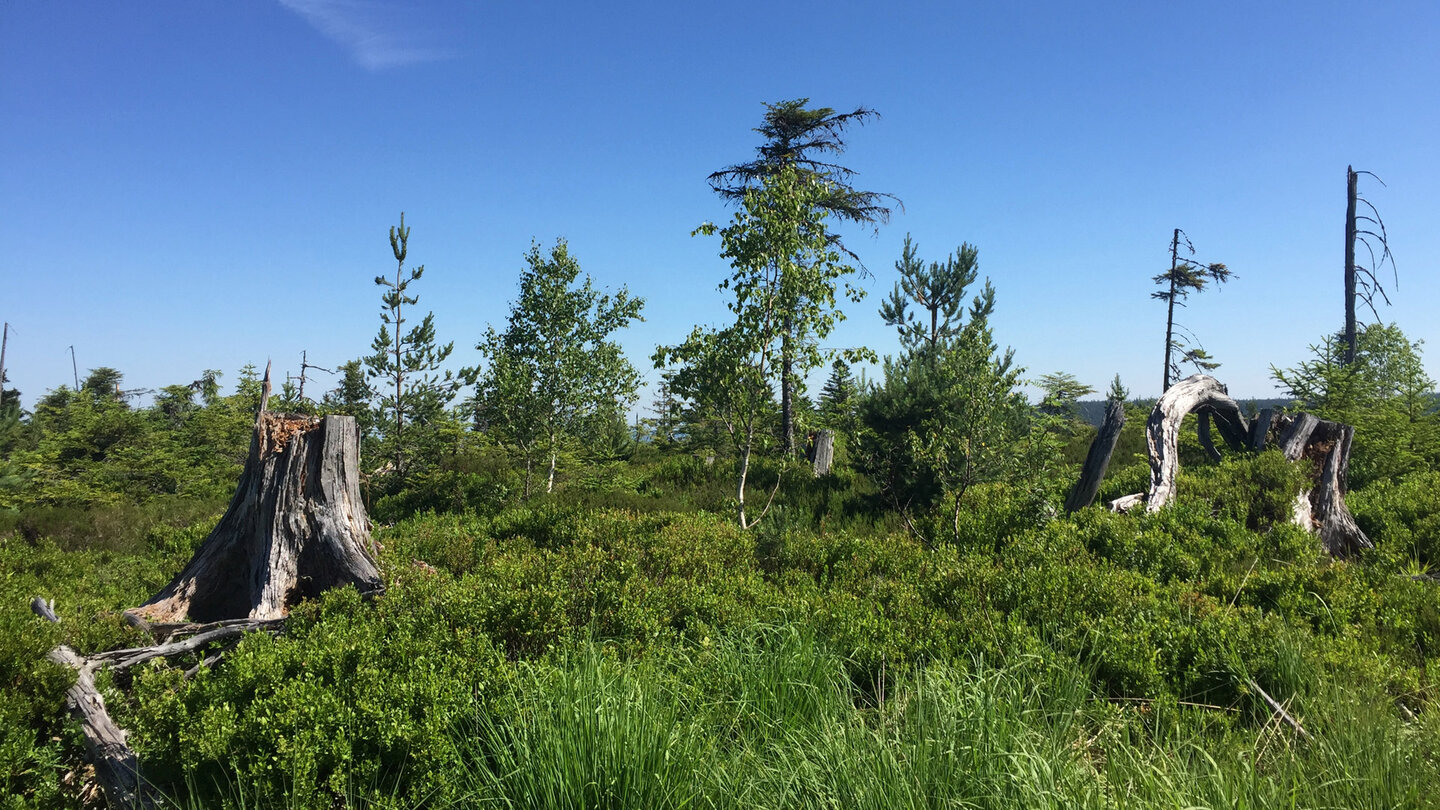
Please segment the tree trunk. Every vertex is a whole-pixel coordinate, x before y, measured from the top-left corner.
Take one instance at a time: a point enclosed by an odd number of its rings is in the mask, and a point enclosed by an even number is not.
[[[552,449],[549,459],[547,478],[547,493],[552,493],[554,484],[557,461],[557,453]]]
[[[816,477],[824,476],[830,472],[833,461],[834,443],[834,432],[825,428],[815,433],[813,460],[814,473]]]
[[[784,320],[781,351],[782,357],[781,396],[781,440],[784,454],[788,457],[795,455],[794,409],[793,350],[792,339],[793,317],[787,314]]]
[[[1164,368],[1162,389],[1162,396],[1170,387],[1170,377],[1172,365],[1170,359],[1173,343],[1173,330],[1176,289],[1176,270],[1178,262],[1178,241],[1181,229],[1175,228],[1172,239],[1172,263],[1169,276],[1170,285],[1168,298],[1167,321],[1164,356]]]
[[[1373,544],[1355,522],[1344,500],[1348,482],[1348,463],[1354,431],[1353,427],[1302,413],[1295,416],[1283,430],[1279,444],[1287,459],[1294,461],[1304,458],[1313,462],[1315,470],[1311,488],[1300,493],[1295,503],[1294,522],[1319,536],[1326,551],[1335,557],[1347,557],[1363,549],[1372,548]]]
[[[271,619],[283,617],[293,605],[333,587],[352,584],[370,593],[383,587],[371,547],[368,521],[359,492],[358,431],[353,416],[314,417],[261,412],[258,417],[246,464],[229,508],[183,571],[148,602],[126,613],[146,622],[172,622],[187,619],[203,622],[231,619]]]
[[[1357,332],[1355,309],[1357,291],[1356,286],[1355,244],[1357,235],[1356,216],[1358,177],[1352,166],[1347,166],[1347,207],[1345,233],[1345,259],[1344,280],[1345,312],[1343,364],[1348,365],[1353,362],[1356,350]]]
[[[1093,503],[1107,470],[1122,428],[1126,420],[1123,402],[1113,401],[1108,406],[1105,418],[1089,449],[1080,477],[1066,501],[1065,507],[1068,512],[1075,512]]]
[[[1261,452],[1265,449],[1269,433],[1275,414],[1274,409],[1266,408],[1260,410],[1256,418],[1252,423],[1248,438],[1248,444],[1251,449],[1257,452]]]

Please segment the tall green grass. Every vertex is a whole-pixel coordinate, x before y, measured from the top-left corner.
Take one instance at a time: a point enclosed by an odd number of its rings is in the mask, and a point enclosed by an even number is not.
[[[1220,709],[1176,705],[1118,704],[1095,695],[1090,675],[1074,664],[1030,658],[1002,667],[933,664],[901,676],[879,707],[859,697],[847,678],[845,663],[795,627],[762,628],[694,653],[623,662],[594,642],[523,669],[522,683],[501,712],[482,716],[462,730],[460,744],[468,770],[465,805],[522,808],[1409,808],[1436,806],[1437,772],[1423,745],[1368,696],[1322,689],[1302,707],[1313,738],[1308,742],[1280,723],[1236,724]]]

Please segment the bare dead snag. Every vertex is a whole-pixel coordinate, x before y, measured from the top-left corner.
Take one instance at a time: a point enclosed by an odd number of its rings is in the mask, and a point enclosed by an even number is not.
[[[1347,557],[1363,549],[1372,548],[1373,544],[1355,522],[1344,500],[1345,493],[1348,488],[1348,465],[1354,431],[1352,426],[1318,418],[1310,414],[1302,413],[1291,417],[1282,417],[1283,426],[1279,445],[1288,460],[1297,461],[1303,458],[1312,461],[1315,470],[1311,488],[1297,495],[1293,518],[1294,522],[1319,536],[1327,553],[1337,557]]]
[[[353,584],[363,592],[378,592],[383,586],[371,549],[368,521],[359,491],[358,432],[353,416],[312,417],[261,411],[257,420],[246,465],[228,510],[183,571],[148,602],[126,614],[147,623],[282,618],[294,604],[330,588]]]
[[[816,477],[827,475],[832,469],[834,450],[834,434],[832,430],[824,429],[815,433],[813,441],[813,451],[812,455],[813,471]]]
[[[1067,499],[1065,506],[1067,512],[1075,512],[1093,503],[1107,470],[1122,428],[1126,420],[1123,402],[1113,401],[1108,406],[1104,420],[1088,451],[1080,477]]]

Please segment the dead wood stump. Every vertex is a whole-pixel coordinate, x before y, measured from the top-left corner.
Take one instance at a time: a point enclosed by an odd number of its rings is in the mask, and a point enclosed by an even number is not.
[[[1311,486],[1297,497],[1292,521],[1320,537],[1325,552],[1341,558],[1374,546],[1355,522],[1345,503],[1350,451],[1354,427],[1302,413],[1273,419],[1273,425],[1280,430],[1278,445],[1288,460],[1310,459],[1315,468]],[[1254,425],[1249,425],[1224,386],[1212,377],[1196,374],[1170,387],[1157,403],[1147,423],[1147,442],[1151,471],[1150,491],[1117,499],[1109,505],[1113,511],[1127,511],[1145,503],[1146,510],[1154,513],[1174,500],[1178,462],[1178,430],[1185,415],[1193,411],[1212,417],[1230,446],[1262,450],[1272,426],[1273,411],[1262,411]],[[1208,419],[1201,418],[1202,441],[1213,455],[1218,455],[1208,439]]]
[[[1348,464],[1354,432],[1353,426],[1317,418],[1307,412],[1290,417],[1282,417],[1279,447],[1290,461],[1306,459],[1313,463],[1314,471],[1311,488],[1300,493],[1295,501],[1294,522],[1319,536],[1326,551],[1333,556],[1347,557],[1363,549],[1373,548],[1373,544],[1355,522],[1344,500],[1348,485]]]
[[[294,604],[331,588],[353,583],[364,592],[378,591],[383,585],[372,554],[368,521],[359,491],[358,430],[353,416],[317,417],[261,412],[258,416],[246,464],[228,510],[183,571],[148,602],[126,614],[147,623],[282,618]]]
[[[1093,503],[1105,475],[1120,434],[1126,420],[1124,404],[1118,401],[1110,401],[1105,418],[1090,447],[1079,479],[1067,499],[1065,506],[1067,512],[1075,512]]]
[[[1248,435],[1248,425],[1236,402],[1229,397],[1227,388],[1212,377],[1198,373],[1175,384],[1163,394],[1153,410],[1146,427],[1147,445],[1151,469],[1150,489],[1145,497],[1146,511],[1153,512],[1160,510],[1174,499],[1176,478],[1178,471],[1178,432],[1184,417],[1190,412],[1202,409],[1214,417],[1223,434],[1233,443],[1233,437]]]

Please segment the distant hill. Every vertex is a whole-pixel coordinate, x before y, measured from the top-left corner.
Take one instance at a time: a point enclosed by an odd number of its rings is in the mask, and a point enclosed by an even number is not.
[[[1099,426],[1103,421],[1107,403],[1103,400],[1082,400],[1077,403],[1079,410],[1079,417],[1085,422],[1093,426]],[[1294,400],[1290,398],[1278,398],[1256,399],[1251,398],[1236,400],[1242,410],[1247,415],[1255,413],[1264,408],[1279,408],[1286,407],[1292,404]],[[1149,406],[1153,406],[1154,400],[1150,399],[1143,402]]]

